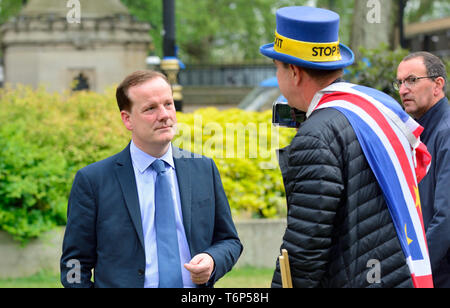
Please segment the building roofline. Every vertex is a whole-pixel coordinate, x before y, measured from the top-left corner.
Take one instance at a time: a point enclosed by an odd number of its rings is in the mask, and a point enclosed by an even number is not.
[[[418,35],[423,34],[433,33],[437,31],[442,31],[449,30],[450,28],[450,17],[445,17],[447,18],[442,18],[428,21],[424,22],[413,23],[405,26],[405,37],[408,38]]]

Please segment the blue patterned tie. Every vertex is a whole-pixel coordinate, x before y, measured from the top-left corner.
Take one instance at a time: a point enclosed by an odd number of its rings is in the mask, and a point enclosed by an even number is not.
[[[157,173],[155,188],[155,221],[157,245],[159,280],[159,288],[182,288],[183,286],[181,270],[181,266],[178,243],[174,210],[174,202],[171,191],[171,186],[169,176],[165,170],[165,163],[161,160],[157,159],[151,165]]]

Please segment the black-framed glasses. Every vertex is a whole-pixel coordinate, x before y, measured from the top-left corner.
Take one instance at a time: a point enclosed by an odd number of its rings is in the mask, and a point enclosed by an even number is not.
[[[393,82],[393,86],[395,90],[399,91],[402,84],[404,84],[406,88],[410,89],[413,87],[414,87],[418,80],[431,78],[431,79],[439,77],[440,76],[430,76],[418,77],[410,76],[403,80],[396,80]]]

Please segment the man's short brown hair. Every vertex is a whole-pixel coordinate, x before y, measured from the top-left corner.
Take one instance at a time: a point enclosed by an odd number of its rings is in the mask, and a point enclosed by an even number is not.
[[[341,78],[343,75],[344,71],[342,68],[333,70],[327,70],[313,69],[297,66],[301,69],[306,72],[307,76],[308,75],[320,84],[324,84],[328,82],[330,79],[334,79]],[[283,63],[283,64],[285,68],[289,68],[289,64],[287,63]]]
[[[132,87],[140,85],[146,82],[155,78],[159,77],[166,81],[170,86],[170,84],[166,76],[160,72],[148,70],[141,70],[133,73],[126,77],[118,87],[116,91],[116,98],[120,111],[125,110],[131,112],[132,102],[128,95],[128,90]]]

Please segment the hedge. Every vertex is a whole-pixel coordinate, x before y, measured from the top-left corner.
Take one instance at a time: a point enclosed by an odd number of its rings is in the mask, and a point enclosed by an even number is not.
[[[14,89],[8,88],[0,90],[0,229],[10,233],[17,240],[25,242],[57,226],[65,225],[68,198],[74,176],[80,168],[121,151],[130,141],[131,135],[122,124],[112,88],[103,94],[85,92],[60,94],[47,92],[43,87],[35,90],[28,87],[20,86]],[[272,131],[270,111],[264,113],[246,112],[237,109],[219,111],[210,107],[191,114],[178,113],[179,133],[173,143],[188,150],[214,158],[221,174],[224,187],[234,215],[242,217],[262,217],[267,218],[284,216],[286,211],[284,190],[280,172],[276,161],[275,148],[288,145],[295,132],[290,129]],[[280,142],[273,139],[278,133]]]

